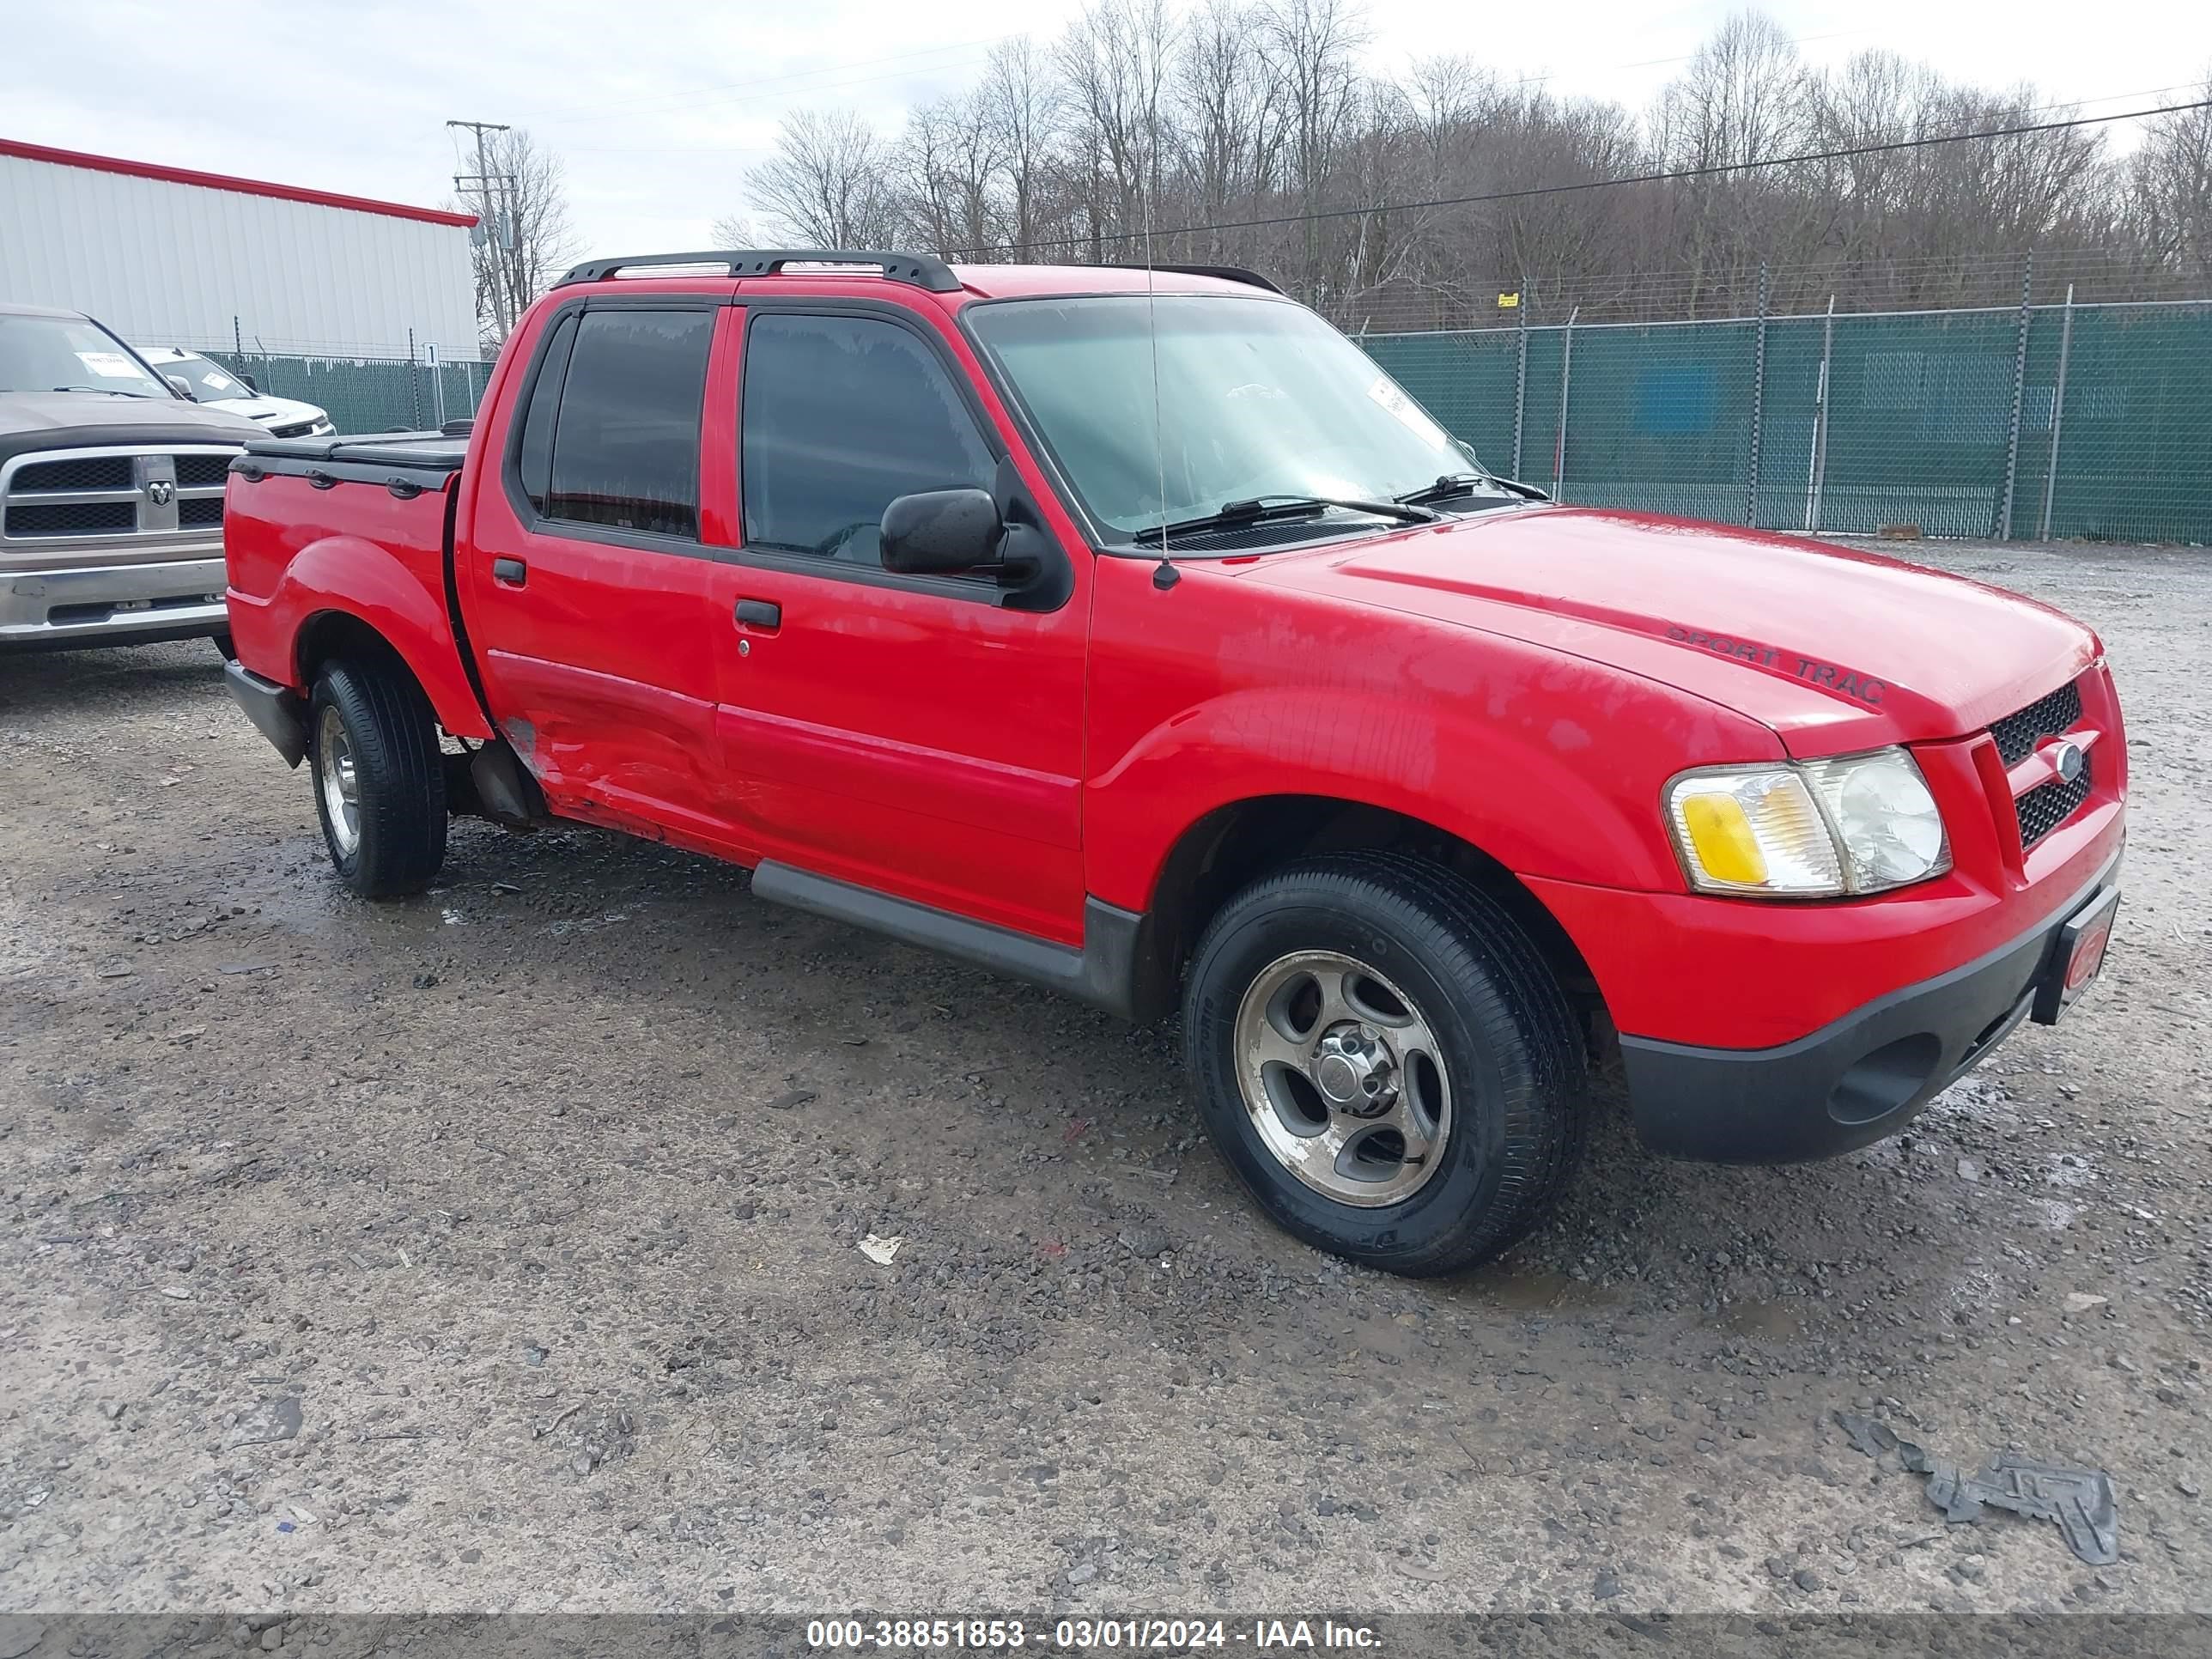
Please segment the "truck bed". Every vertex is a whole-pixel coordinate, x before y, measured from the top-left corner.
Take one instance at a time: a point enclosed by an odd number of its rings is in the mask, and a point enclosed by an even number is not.
[[[231,466],[226,498],[225,538],[232,630],[239,662],[260,678],[303,695],[308,689],[298,642],[345,612],[421,646],[413,667],[442,723],[456,733],[482,737],[489,732],[452,619],[454,600],[447,561],[453,493],[465,456],[467,438],[430,431],[364,436],[253,440]]]

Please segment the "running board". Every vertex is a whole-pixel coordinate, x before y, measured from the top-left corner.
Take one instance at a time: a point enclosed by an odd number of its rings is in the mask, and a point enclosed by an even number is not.
[[[1149,1020],[1164,1011],[1165,1000],[1158,975],[1139,967],[1151,957],[1149,918],[1086,896],[1085,946],[1076,949],[773,861],[763,861],[752,871],[751,890],[761,899],[860,927],[1060,993],[1125,1019]]]

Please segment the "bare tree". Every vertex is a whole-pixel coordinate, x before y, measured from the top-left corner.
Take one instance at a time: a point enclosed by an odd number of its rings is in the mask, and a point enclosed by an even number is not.
[[[488,135],[485,155],[488,179],[463,199],[480,217],[472,236],[471,258],[482,343],[496,349],[509,325],[576,258],[579,246],[568,216],[563,165],[557,156],[540,146],[527,131],[514,129]]]
[[[1048,59],[1026,35],[1000,42],[992,51],[981,92],[981,118],[990,128],[1008,195],[1008,229],[1015,258],[1025,259],[1036,236],[1060,131],[1063,93]]]
[[[1790,35],[1770,17],[1749,9],[1734,14],[1695,52],[1683,74],[1660,93],[1650,121],[1655,160],[1669,170],[1732,169],[1802,153],[1810,135],[1811,79]],[[1692,268],[1686,301],[1695,307],[1710,285],[1740,295],[1752,285],[1761,255],[1792,230],[1793,211],[1803,204],[1786,178],[1764,168],[1689,179],[1676,196],[1680,214],[1673,233]]]
[[[1146,222],[1148,204],[1157,203],[1165,136],[1162,126],[1163,97],[1176,28],[1163,0],[1096,0],[1069,27],[1055,52],[1064,83],[1069,169],[1082,198],[1094,258],[1126,258]]]
[[[1629,191],[1595,191],[1521,197],[1500,204],[1495,221],[1500,276],[1511,278],[1527,318],[1563,319],[1578,305],[1601,307],[1652,261],[1661,204]],[[1498,178],[1541,186],[1571,185],[1649,171],[1650,155],[1632,117],[1618,105],[1584,100],[1561,101],[1540,90],[1525,97],[1502,125],[1495,165]]]
[[[916,107],[894,144],[851,115],[795,115],[747,194],[775,233],[818,244],[901,237],[972,257],[1132,258],[1150,222],[1156,257],[1253,265],[1345,322],[1436,327],[1498,321],[1498,295],[1518,292],[1522,319],[1671,317],[1817,307],[1832,292],[1848,303],[1905,306],[2005,303],[2016,296],[2031,249],[2039,283],[2100,259],[2139,295],[2212,283],[2207,176],[2212,170],[2212,122],[2198,112],[2163,120],[2124,166],[2094,128],[1950,140],[2036,123],[2051,112],[2032,88],[1988,89],[1957,82],[1893,53],[1863,53],[1827,73],[1809,70],[1783,29],[1755,10],[1728,16],[1640,117],[1613,101],[1562,98],[1464,58],[1431,58],[1388,77],[1367,68],[1361,0],[1095,0],[1055,40],[1002,42],[976,88]],[[1616,183],[1672,169],[1694,178]]]
[[[799,111],[784,118],[772,159],[748,171],[745,189],[748,203],[766,216],[773,228],[796,246],[836,249],[883,246],[896,240],[900,217],[889,149],[867,122],[852,112]]]
[[[1790,154],[1800,148],[1807,132],[1808,76],[1787,32],[1764,14],[1747,10],[1734,14],[1695,52],[1684,72],[1660,94],[1653,115],[1655,148],[1662,166],[1679,168],[1729,166]]]
[[[710,232],[710,240],[715,248],[740,249],[759,246],[762,240],[750,219],[744,214],[732,212],[720,216],[714,221]]]
[[[1174,90],[1182,118],[1181,151],[1186,188],[1182,217],[1212,224],[1261,199],[1277,178],[1281,149],[1281,110],[1268,76],[1261,47],[1262,15],[1243,0],[1204,0],[1186,22],[1174,75]],[[1220,258],[1224,246],[1220,233],[1213,233],[1203,250],[1208,258]]]
[[[912,237],[943,254],[981,257],[998,245],[1003,230],[999,199],[1005,156],[988,89],[980,88],[968,94],[934,100],[913,110],[895,159],[901,196]]]
[[[2212,283],[2212,108],[2200,107],[2156,118],[2149,125],[2131,167],[2132,205],[2150,255],[2159,263],[2205,283]],[[2209,69],[2197,98],[2212,101],[2212,69]]]
[[[1358,58],[1370,37],[1355,0],[1269,0],[1264,39],[1269,67],[1285,105],[1288,182],[1305,215],[1313,216],[1324,201],[1331,167],[1353,124],[1362,90]],[[1303,224],[1298,274],[1304,292],[1325,303],[1321,268],[1325,233],[1318,221],[1310,216]]]

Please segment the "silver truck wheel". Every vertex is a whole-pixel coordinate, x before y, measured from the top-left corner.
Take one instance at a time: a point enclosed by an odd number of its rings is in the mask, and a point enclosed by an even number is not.
[[[359,848],[361,827],[358,781],[353,751],[336,704],[323,707],[315,739],[316,775],[321,799],[322,814],[335,853],[342,859],[352,857]]]
[[[1262,1145],[1295,1179],[1334,1200],[1361,1207],[1392,1205],[1413,1196],[1437,1171],[1450,1129],[1449,1084],[1440,1044],[1414,1001],[1373,967],[1341,951],[1311,950],[1286,954],[1261,970],[1243,997],[1236,1019],[1235,1041],[1242,1097]]]

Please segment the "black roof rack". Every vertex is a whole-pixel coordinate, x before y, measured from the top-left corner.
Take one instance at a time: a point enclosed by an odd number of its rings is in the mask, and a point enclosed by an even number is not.
[[[804,249],[723,250],[638,256],[589,260],[569,270],[554,287],[603,281],[623,270],[660,266],[724,266],[732,277],[773,275],[789,264],[809,263],[878,266],[886,279],[912,284],[933,292],[957,292],[963,285],[945,261],[930,255],[884,251]]]
[[[1260,288],[1267,291],[1279,294],[1283,292],[1277,284],[1263,276],[1249,269],[1227,265],[1155,263],[1147,267],[1142,262],[1118,261],[1113,263],[1119,268],[1138,270],[1148,268],[1155,271],[1211,277]]]

